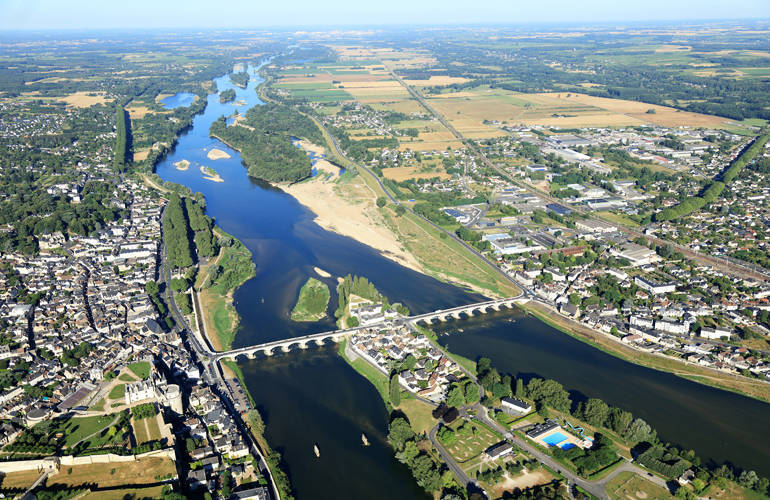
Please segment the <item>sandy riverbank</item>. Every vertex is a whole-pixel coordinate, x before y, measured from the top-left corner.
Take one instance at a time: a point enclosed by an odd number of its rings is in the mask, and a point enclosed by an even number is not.
[[[283,188],[316,215],[315,222],[325,229],[350,237],[380,251],[386,257],[406,267],[419,272],[424,272],[421,265],[414,256],[409,253],[386,226],[375,204],[376,197],[358,176],[348,183],[336,183],[337,175],[325,183],[323,175],[318,175],[316,178]],[[330,171],[328,167],[321,167],[317,162],[316,167],[320,170]]]
[[[214,148],[209,151],[206,157],[210,160],[229,159],[231,156],[227,153],[226,152],[219,149]]]

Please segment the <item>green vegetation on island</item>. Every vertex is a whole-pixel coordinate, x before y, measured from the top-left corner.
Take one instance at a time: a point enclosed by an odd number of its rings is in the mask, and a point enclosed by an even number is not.
[[[252,107],[246,114],[244,126],[227,126],[224,116],[213,122],[210,128],[210,134],[236,149],[240,151],[250,176],[272,182],[297,182],[310,176],[312,172],[311,161],[306,153],[292,144],[292,136],[304,137],[317,143],[322,143],[323,139],[318,129],[312,121],[289,106],[273,104]]]
[[[230,81],[235,85],[243,88],[247,88],[246,87],[250,78],[249,74],[244,71],[240,72],[234,72],[229,75]]]
[[[291,313],[291,319],[295,321],[318,321],[326,315],[326,310],[330,297],[330,292],[328,286],[317,279],[310,277],[301,288],[297,302]]]
[[[234,89],[228,89],[221,91],[219,94],[220,103],[225,103],[234,101],[236,97],[236,93]]]

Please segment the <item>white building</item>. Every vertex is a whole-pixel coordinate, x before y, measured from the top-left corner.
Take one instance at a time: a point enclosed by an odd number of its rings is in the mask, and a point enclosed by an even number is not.
[[[704,338],[711,339],[720,339],[724,337],[728,339],[731,337],[732,333],[730,330],[721,328],[713,328],[703,327],[700,332],[700,336]]]

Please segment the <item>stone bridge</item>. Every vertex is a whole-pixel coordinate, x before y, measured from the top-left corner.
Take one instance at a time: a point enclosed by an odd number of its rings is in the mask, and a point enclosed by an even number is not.
[[[435,311],[429,313],[364,325],[352,328],[325,332],[287,339],[279,340],[219,353],[214,353],[212,357],[216,360],[228,359],[235,360],[239,356],[244,356],[253,360],[258,352],[270,357],[276,352],[288,352],[293,348],[305,349],[314,343],[320,346],[329,341],[338,342],[359,331],[371,328],[384,327],[395,322],[397,324],[423,322],[430,325],[434,321],[442,322],[451,319],[461,319],[461,315],[473,316],[477,313],[484,314],[490,311],[500,311],[503,307],[511,308],[517,303],[524,302],[528,299],[518,297],[493,300],[455,307],[448,309]]]

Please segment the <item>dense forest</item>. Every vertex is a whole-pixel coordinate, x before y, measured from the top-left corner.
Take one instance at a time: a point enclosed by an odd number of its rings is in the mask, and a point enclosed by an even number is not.
[[[312,121],[289,106],[267,104],[252,108],[246,114],[246,125],[252,129],[239,126],[227,126],[225,118],[221,117],[211,125],[210,134],[240,151],[250,176],[272,182],[296,182],[310,176],[312,172],[311,161],[305,152],[292,144],[291,136],[304,137],[316,143],[322,143],[323,139],[320,132]]]
[[[130,162],[129,156],[130,148],[130,120],[124,108],[120,106],[116,108],[116,140],[114,152],[114,167],[117,172],[124,172],[126,169],[126,164]]]
[[[184,203],[178,194],[173,193],[169,196],[169,200],[165,210],[165,216],[163,226],[163,235],[166,248],[168,261],[175,268],[185,268],[190,266],[194,263],[188,223]]]
[[[244,71],[245,72],[235,72],[230,74],[229,77],[232,83],[237,86],[244,88],[246,88],[250,77],[248,73]]]
[[[234,89],[227,89],[220,92],[219,97],[221,103],[225,103],[234,101],[236,97],[236,93]]]

